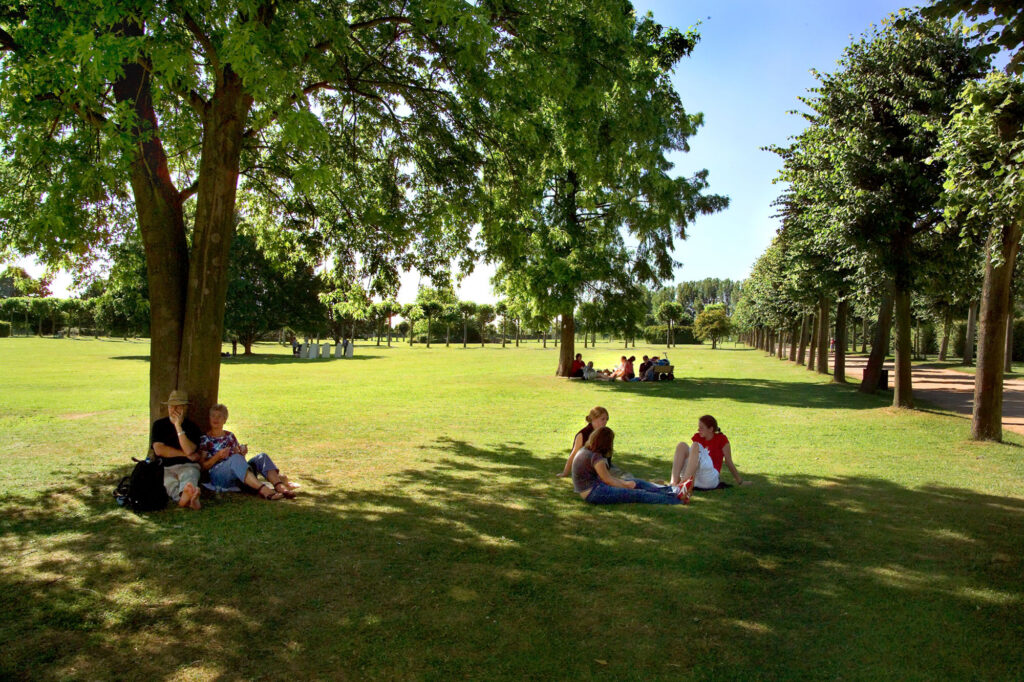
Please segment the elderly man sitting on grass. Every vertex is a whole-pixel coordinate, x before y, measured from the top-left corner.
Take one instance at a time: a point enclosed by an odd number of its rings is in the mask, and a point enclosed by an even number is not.
[[[164,468],[164,486],[169,497],[183,508],[200,509],[200,491],[198,486],[200,476],[199,457],[197,449],[202,433],[198,426],[184,416],[189,402],[187,393],[183,391],[173,390],[166,402],[168,415],[153,422],[151,433],[151,448],[154,454],[161,458]]]

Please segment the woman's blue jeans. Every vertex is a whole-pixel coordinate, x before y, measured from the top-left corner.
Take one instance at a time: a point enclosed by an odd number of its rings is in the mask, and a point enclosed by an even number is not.
[[[241,454],[233,454],[226,459],[216,464],[210,471],[210,483],[215,489],[223,491],[238,490],[240,486],[244,486],[244,482],[247,471],[251,471],[257,476],[262,475],[265,479],[268,473],[278,469],[267,453],[260,453],[252,458],[247,462]]]
[[[598,504],[641,503],[654,504],[682,504],[670,486],[660,486],[635,478],[636,489],[619,488],[599,482],[592,488],[586,499],[587,503]]]

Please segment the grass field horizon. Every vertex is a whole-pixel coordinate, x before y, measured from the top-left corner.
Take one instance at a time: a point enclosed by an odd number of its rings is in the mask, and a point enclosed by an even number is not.
[[[936,411],[893,410],[886,395],[871,396],[743,346],[681,346],[668,350],[680,381],[653,384],[574,382],[555,377],[555,347],[357,345],[355,359],[299,360],[278,344],[259,344],[258,355],[224,359],[219,397],[232,411],[226,427],[305,485],[298,501],[269,503],[241,495],[217,495],[200,511],[136,515],[115,506],[110,490],[145,448],[148,432],[148,340],[11,338],[0,340],[0,438],[8,482],[0,498],[1,678],[124,678],[123,661],[133,661],[129,677],[177,679],[304,678],[387,679],[488,678],[719,679],[756,678],[1019,678],[1023,676],[1024,454],[1017,434],[1002,444],[969,442],[969,421]],[[587,411],[599,403],[610,410],[618,465],[642,478],[667,478],[674,444],[690,437],[701,414],[714,414],[731,440],[737,466],[753,486],[701,495],[687,508],[588,506],[555,476]],[[611,366],[623,352],[621,344],[599,343],[596,349],[576,348],[599,366]],[[664,346],[636,345],[629,355],[664,353]]]

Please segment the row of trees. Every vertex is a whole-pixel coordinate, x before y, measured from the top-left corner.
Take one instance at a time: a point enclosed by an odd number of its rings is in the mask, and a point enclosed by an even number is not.
[[[847,48],[836,72],[818,75],[819,85],[805,97],[807,128],[786,147],[773,149],[784,161],[779,180],[787,184],[777,203],[782,226],[771,246],[756,262],[736,312],[737,321],[761,347],[774,349],[782,336],[790,338],[790,358],[802,362],[807,344],[819,372],[827,372],[828,339],[834,334],[836,351],[834,381],[845,381],[845,354],[850,317],[875,321],[871,352],[860,390],[875,391],[890,342],[890,328],[895,328],[896,364],[893,405],[913,407],[911,379],[912,327],[916,307],[944,320],[944,349],[956,308],[970,309],[968,337],[973,337],[975,307],[980,298],[978,363],[973,425],[974,438],[1000,438],[1002,388],[1010,294],[1023,205],[1019,186],[1024,148],[1024,89],[1018,76],[989,71],[987,46],[971,46],[961,28],[933,15],[955,13],[964,3],[940,3],[930,10],[891,17]]]

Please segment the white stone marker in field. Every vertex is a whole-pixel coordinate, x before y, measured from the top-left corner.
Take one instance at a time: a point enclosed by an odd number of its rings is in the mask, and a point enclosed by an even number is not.
[[[346,358],[353,358],[354,342],[347,344],[345,355]]]

